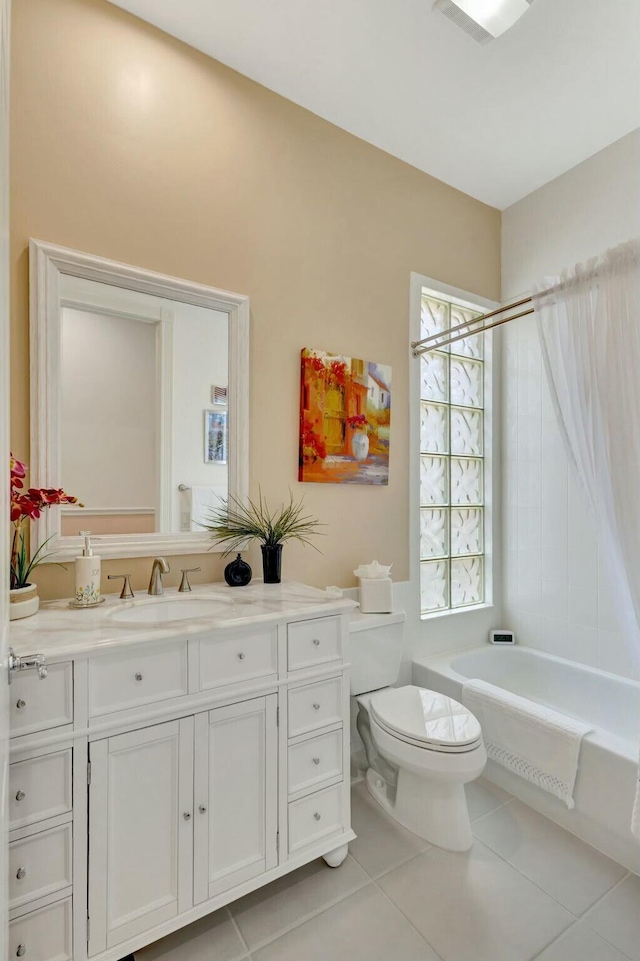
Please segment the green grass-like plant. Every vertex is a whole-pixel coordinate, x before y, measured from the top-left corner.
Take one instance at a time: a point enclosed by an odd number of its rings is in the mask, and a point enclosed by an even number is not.
[[[227,544],[222,556],[233,553],[249,540],[260,540],[264,546],[275,546],[289,539],[294,539],[318,549],[310,540],[311,536],[325,534],[317,528],[325,526],[316,519],[304,513],[304,500],[295,502],[291,490],[288,504],[283,504],[277,509],[270,509],[260,490],[257,502],[247,498],[246,504],[233,496],[222,502],[221,507],[210,509],[210,519],[201,525],[212,534],[217,544]]]

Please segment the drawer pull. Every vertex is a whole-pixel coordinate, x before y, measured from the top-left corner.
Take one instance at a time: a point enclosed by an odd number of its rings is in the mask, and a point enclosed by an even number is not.
[[[312,760],[314,765],[319,765],[320,763],[320,758],[318,757],[313,757]]]
[[[20,802],[20,801],[24,800],[25,796],[26,796],[24,791],[20,790],[18,790],[15,796],[16,801]]]
[[[16,877],[18,880],[22,880],[26,875],[26,871],[27,870],[22,867],[20,867],[16,873]]]
[[[140,672],[136,672],[135,675],[135,680],[139,682],[143,680],[143,674]]]
[[[19,944],[16,952],[16,956],[18,957],[22,957],[26,954],[27,950],[25,944]]]
[[[320,704],[316,702],[317,703],[313,703],[313,709],[317,711],[320,710]]]
[[[321,819],[321,815],[319,812],[315,812],[314,815],[313,814],[315,820],[318,821]]]
[[[314,646],[319,646],[320,644],[320,640],[316,638],[314,638],[312,643],[313,643]]]
[[[183,813],[183,817],[185,821],[189,821],[191,818],[191,812],[186,811]]]
[[[26,706],[26,701],[21,698],[17,700],[16,707],[19,711],[20,710],[24,709]]]
[[[199,811],[201,814],[205,814],[207,810],[206,806],[202,804],[199,807]]]
[[[245,654],[241,652],[242,653],[238,653],[238,659],[240,660],[244,660],[245,658]]]

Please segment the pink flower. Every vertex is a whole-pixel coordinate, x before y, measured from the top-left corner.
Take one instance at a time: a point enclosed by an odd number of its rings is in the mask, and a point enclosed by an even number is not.
[[[14,527],[11,551],[11,587],[22,587],[30,573],[44,558],[41,554],[44,544],[34,552],[30,564],[27,559],[23,521],[39,519],[43,510],[54,505],[78,503],[78,497],[66,494],[63,489],[45,488],[41,489],[29,488],[25,493],[23,481],[27,472],[27,466],[16,459],[11,452],[10,457],[10,519]]]

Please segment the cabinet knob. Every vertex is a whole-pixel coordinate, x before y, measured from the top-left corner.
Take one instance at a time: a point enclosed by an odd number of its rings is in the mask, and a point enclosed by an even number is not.
[[[20,867],[17,872],[15,877],[19,880],[23,879],[26,875],[26,871],[27,870],[22,867]]]
[[[191,818],[191,812],[186,811],[184,812],[183,813],[183,817],[185,821],[189,821]]]
[[[238,654],[238,659],[243,660],[245,659],[245,654],[241,652],[239,653]]]
[[[312,760],[314,765],[319,765],[320,761],[320,758],[318,757],[313,757]]]
[[[316,702],[317,703],[313,703],[313,709],[317,711],[320,709],[320,704]]]
[[[319,646],[320,644],[320,640],[316,638],[314,638],[312,644],[313,642],[314,646]]]
[[[143,680],[143,676],[141,672],[136,672],[135,675],[135,680],[139,682]]]
[[[19,944],[16,952],[16,956],[21,957],[22,957],[27,954],[25,953],[27,952],[26,945],[21,943],[22,944]]]
[[[16,800],[18,801],[22,801],[25,797],[26,796],[24,791],[20,790],[18,790],[15,796]]]
[[[315,812],[314,815],[313,814],[315,820],[318,821],[321,819],[321,815],[319,812]]]
[[[199,807],[199,811],[201,814],[205,814],[207,809],[205,805],[201,804]]]
[[[16,707],[19,711],[20,710],[24,709],[26,706],[26,701],[21,698],[17,700]]]

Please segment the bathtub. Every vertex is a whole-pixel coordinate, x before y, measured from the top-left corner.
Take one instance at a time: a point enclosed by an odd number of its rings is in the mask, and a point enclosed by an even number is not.
[[[574,796],[575,808],[570,811],[557,799],[492,761],[488,762],[485,776],[529,805],[635,872],[640,874],[640,842],[636,841],[630,831],[631,814],[638,771],[638,755],[640,735],[640,683],[632,681],[528,648],[484,646],[445,655],[415,659],[413,663],[413,682],[420,686],[441,692],[461,701],[463,683],[469,678],[478,678],[593,725],[594,730],[583,740]]]

